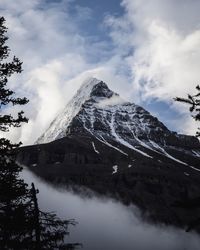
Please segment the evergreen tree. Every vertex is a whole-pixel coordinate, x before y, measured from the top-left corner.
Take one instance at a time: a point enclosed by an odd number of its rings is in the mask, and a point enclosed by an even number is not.
[[[33,183],[31,188],[18,176],[22,168],[16,163],[15,158],[16,150],[22,143],[15,144],[11,143],[7,138],[0,138],[0,250],[9,249],[18,249],[22,250],[25,249],[29,250],[33,249],[38,250],[47,249],[51,250],[56,249],[75,249],[73,248],[79,244],[64,244],[64,238],[67,233],[67,228],[69,224],[74,224],[74,221],[63,221],[57,218],[55,214],[42,212],[39,208],[37,198],[37,192]],[[15,97],[15,93],[7,87],[8,79],[13,73],[22,73],[22,64],[18,58],[14,57],[11,62],[4,62],[8,59],[10,50],[6,43],[8,38],[6,35],[7,29],[5,26],[5,19],[0,16],[0,132],[8,132],[11,127],[20,127],[21,123],[29,121],[24,115],[23,111],[19,112],[14,118],[11,114],[5,114],[6,107],[9,107],[15,105],[23,105],[28,102],[27,98],[23,98]]]
[[[176,101],[188,104],[190,107],[189,109],[192,114],[192,116],[195,120],[196,121],[200,121],[200,85],[196,86],[197,93],[193,95],[188,94],[187,98],[183,98],[177,97],[175,99]],[[174,205],[185,209],[190,213],[192,213],[194,210],[199,208],[200,206],[200,197],[198,197],[191,199],[181,200],[177,201]],[[196,219],[188,223],[188,225],[186,229],[187,232],[191,231],[191,230],[199,227],[200,225],[200,217],[197,217]],[[200,137],[200,128],[198,128],[198,130],[196,133],[197,137]]]
[[[177,101],[182,102],[187,104],[190,105],[190,109],[189,109],[192,114],[192,116],[195,120],[196,121],[200,121],[200,88],[199,84],[196,88],[197,92],[195,95],[192,95],[188,94],[187,98],[182,98],[178,97],[174,99]],[[200,132],[200,128],[198,128],[199,131],[197,131],[197,136],[200,137]]]
[[[24,198],[28,192],[27,189],[27,185],[23,181],[19,179],[19,172],[23,169],[15,163],[14,154],[14,150],[21,144],[13,144],[8,140],[4,138],[0,138],[0,240],[2,249],[12,249],[17,246],[26,233],[22,229],[25,222],[24,209],[25,203]],[[2,110],[5,110],[5,105],[23,105],[29,101],[25,98],[17,98],[13,97],[14,93],[13,91],[8,89],[7,86],[8,78],[14,73],[21,73],[22,69],[22,63],[15,56],[12,61],[8,63],[3,61],[9,56],[9,48],[4,44],[8,38],[5,35],[7,31],[6,27],[4,25],[5,20],[2,16],[0,19],[0,112],[0,131],[8,132],[10,127],[19,127],[22,122],[28,122],[27,118],[23,116],[23,111],[19,112],[15,119],[12,115],[2,114]]]
[[[28,208],[29,221],[31,220],[30,226],[31,225],[30,232],[33,228],[31,239],[32,237],[31,243],[30,245],[34,247],[30,249],[43,249],[41,250],[59,249],[66,250],[64,249],[70,250],[74,249],[79,246],[81,245],[77,243],[69,244],[64,244],[64,235],[69,234],[68,230],[68,226],[69,224],[74,225],[77,223],[73,220],[62,220],[57,217],[55,213],[44,212],[40,210],[38,205],[37,194],[39,191],[35,189],[34,183],[32,183],[30,193],[30,200]]]

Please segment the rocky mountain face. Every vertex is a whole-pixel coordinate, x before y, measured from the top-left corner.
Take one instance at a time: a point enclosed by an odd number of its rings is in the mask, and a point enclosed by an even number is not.
[[[140,106],[123,100],[119,95],[115,93],[102,81],[93,78],[85,82],[65,108],[50,125],[46,132],[38,139],[35,145],[21,148],[18,153],[17,160],[45,179],[51,182],[73,186],[78,190],[84,187],[104,195],[108,194],[128,204],[133,203],[142,209],[150,220],[168,223],[182,227],[194,224],[200,209],[200,204],[194,205],[190,211],[179,205],[191,200],[193,205],[200,194],[200,144],[198,138],[191,136],[181,135],[171,131],[161,122]]]
[[[37,141],[38,144],[50,142],[64,137],[71,134],[89,134],[104,143],[108,143],[109,140],[113,140],[147,157],[151,157],[151,153],[148,154],[144,151],[148,151],[164,155],[171,158],[165,150],[168,148],[175,148],[180,151],[183,150],[189,154],[190,154],[192,150],[199,150],[200,146],[199,140],[195,137],[183,135],[172,132],[162,123],[143,108],[133,103],[127,102],[120,98],[120,96],[109,89],[107,85],[102,81],[93,78],[84,83],[77,93],[68,104],[65,108],[51,124],[47,130]],[[199,153],[195,151],[191,153],[195,155]],[[142,150],[138,150],[141,146]]]

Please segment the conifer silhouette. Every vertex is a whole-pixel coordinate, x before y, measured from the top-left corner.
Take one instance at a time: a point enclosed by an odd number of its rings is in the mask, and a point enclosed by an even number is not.
[[[36,190],[34,184],[29,188],[27,184],[19,177],[19,173],[22,171],[22,167],[17,164],[15,157],[17,148],[21,145],[21,142],[16,144],[5,138],[0,138],[0,249],[2,250],[6,249],[13,250],[17,249],[24,250],[41,250],[46,249],[50,250],[57,249],[73,249],[80,244],[65,244],[64,239],[68,232],[67,231],[69,224],[75,224],[75,220],[68,220],[64,221],[58,218],[55,214],[41,211],[39,208],[37,197],[38,190]],[[6,36],[7,30],[4,17],[0,17],[0,132],[6,133],[13,127],[20,127],[21,123],[28,122],[28,120],[24,115],[23,111],[18,112],[15,117],[10,114],[6,114],[6,107],[11,107],[15,105],[24,105],[28,103],[27,97],[22,98],[16,97],[14,92],[7,87],[9,77],[15,73],[22,73],[22,62],[15,56],[10,63],[5,60],[8,59],[10,50],[6,43],[8,37]]]

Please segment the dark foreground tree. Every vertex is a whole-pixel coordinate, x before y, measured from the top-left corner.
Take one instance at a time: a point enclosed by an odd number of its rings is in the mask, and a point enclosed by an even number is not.
[[[32,182],[30,193],[30,200],[28,208],[29,220],[31,220],[30,226],[32,224],[31,228],[30,228],[32,232],[31,241],[31,245],[35,246],[34,247],[33,249],[40,249],[44,250],[55,249],[69,249],[67,250],[76,249],[74,248],[79,246],[81,245],[77,243],[75,244],[64,244],[64,236],[69,233],[68,232],[68,226],[69,224],[74,225],[77,223],[73,220],[66,220],[68,221],[60,220],[54,213],[50,213],[44,212],[39,209],[37,197],[38,190],[36,190],[34,185]],[[32,230],[33,226],[34,230]]]
[[[22,250],[25,249],[29,250],[34,249],[36,250],[47,249],[51,250],[56,249],[73,249],[79,244],[64,244],[65,235],[68,234],[67,228],[69,224],[74,224],[74,221],[63,221],[57,218],[55,214],[42,212],[39,208],[37,198],[37,192],[33,183],[31,188],[19,177],[19,173],[22,171],[22,167],[17,164],[15,160],[15,152],[21,143],[15,144],[11,143],[8,139],[0,137],[0,142],[0,250],[8,249],[10,250],[18,249]],[[24,105],[29,101],[25,98],[21,98],[15,97],[15,93],[7,87],[8,79],[13,73],[22,73],[22,63],[15,56],[11,62],[6,62],[9,56],[9,49],[6,44],[7,38],[6,34],[7,30],[5,26],[5,19],[0,16],[0,133],[6,133],[13,127],[20,127],[21,123],[29,121],[24,115],[23,111],[16,114],[16,117],[10,114],[6,114],[6,108],[16,105]]]
[[[189,109],[192,114],[192,116],[195,120],[196,121],[200,121],[200,85],[196,86],[197,93],[193,95],[188,94],[187,98],[177,97],[174,99],[179,102],[185,103],[191,107]],[[197,198],[183,200],[179,200],[173,205],[175,206],[183,208],[190,213],[192,213],[196,211],[194,210],[200,207],[200,197],[195,197]],[[197,217],[197,218],[189,223],[188,222],[188,226],[186,229],[187,233],[188,232],[200,226],[200,217]],[[199,137],[200,137],[200,129],[199,127],[197,133],[196,131],[196,136]]]
[[[192,114],[192,116],[195,120],[196,121],[200,121],[200,87],[199,85],[196,87],[197,93],[193,95],[188,94],[187,98],[184,98],[176,97],[175,100],[190,105],[190,108],[189,109]],[[200,128],[199,128],[196,134],[199,138],[200,136]]]

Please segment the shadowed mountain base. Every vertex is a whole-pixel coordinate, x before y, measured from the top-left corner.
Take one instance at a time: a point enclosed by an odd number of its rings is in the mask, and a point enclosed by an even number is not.
[[[29,167],[35,173],[50,183],[73,187],[75,191],[80,192],[83,186],[102,195],[108,195],[118,199],[126,205],[132,203],[136,205],[142,210],[145,219],[158,223],[163,223],[176,226],[182,228],[188,228],[196,222],[199,218],[200,206],[194,205],[189,201],[199,197],[200,191],[200,172],[190,167],[190,164],[197,168],[200,164],[200,159],[191,155],[186,155],[174,148],[168,149],[168,153],[172,154],[177,159],[188,161],[188,166],[180,163],[161,154],[139,147],[148,154],[151,154],[152,158],[141,156],[141,154],[113,141],[109,140],[109,144],[113,145],[113,148],[92,137],[89,133],[86,135],[79,136],[71,134],[64,138],[45,144],[23,147],[19,149],[17,160],[22,164]],[[190,210],[183,205],[178,204],[191,203]],[[197,222],[194,229],[199,231]]]

